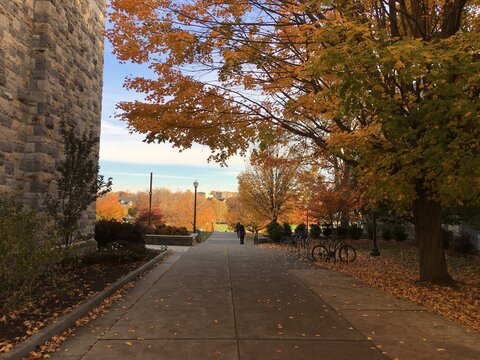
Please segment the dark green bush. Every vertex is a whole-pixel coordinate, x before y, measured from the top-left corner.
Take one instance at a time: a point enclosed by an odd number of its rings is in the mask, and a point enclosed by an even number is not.
[[[150,234],[161,235],[187,235],[189,234],[188,230],[184,227],[166,226],[168,225],[162,224],[161,225],[157,225],[154,229],[150,228],[145,228],[146,233]]]
[[[110,242],[95,253],[89,254],[82,258],[81,262],[85,265],[92,264],[118,264],[129,263],[144,260],[149,254],[150,250],[145,248],[142,244],[122,242]]]
[[[27,209],[13,199],[0,196],[0,313],[6,314],[10,311],[19,307],[33,296],[41,283],[40,279],[54,282],[55,276],[58,272],[57,268],[65,255],[65,250],[57,247],[58,239],[56,229],[49,225],[49,220],[30,209]]]
[[[95,225],[95,239],[97,242],[99,248],[101,248],[112,242],[120,242],[139,244],[145,245],[144,234],[140,225],[122,222],[115,220],[100,220]]]
[[[269,236],[269,239],[274,242],[278,242],[282,239],[283,235],[283,230],[281,226],[279,225],[277,221],[272,221],[267,227],[267,232]]]
[[[405,241],[408,237],[406,231],[406,227],[401,224],[394,224],[392,227],[392,238],[397,241]]]
[[[461,233],[453,238],[451,249],[454,254],[459,255],[474,255],[477,251],[477,250],[473,244],[473,240],[471,235],[465,232],[461,232]]]
[[[290,224],[286,222],[284,222],[283,225],[283,236],[291,236],[292,234],[292,229]]]
[[[319,225],[317,224],[312,224],[310,227],[310,235],[315,238],[319,238],[321,234],[321,229]]]
[[[341,238],[346,238],[348,233],[348,229],[342,226],[337,226],[339,227],[335,228],[335,235]]]
[[[448,230],[442,229],[442,237],[444,249],[450,249],[453,244],[454,240],[454,236],[453,232]]]
[[[303,223],[300,224],[296,226],[298,227],[296,227],[294,232],[296,233],[294,234],[303,234],[307,233],[307,229],[305,224]]]
[[[354,225],[349,226],[348,230],[348,234],[349,238],[356,240],[360,239],[363,233],[363,229],[357,225],[356,224],[352,224]]]
[[[392,230],[389,225],[388,227],[387,225],[382,228],[382,230],[381,235],[382,239],[388,241],[392,239]]]
[[[323,236],[328,237],[332,235],[333,233],[333,231],[331,227],[324,227],[322,232]]]

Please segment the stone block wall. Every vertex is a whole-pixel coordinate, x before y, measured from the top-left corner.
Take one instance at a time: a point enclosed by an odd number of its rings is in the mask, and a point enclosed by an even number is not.
[[[55,191],[55,185],[52,180],[59,163],[63,158],[62,147],[59,134],[59,125],[62,120],[74,122],[80,131],[93,127],[94,131],[100,135],[103,64],[103,35],[106,0],[0,0],[0,193],[10,192],[22,196],[25,202],[35,206],[40,206],[44,193]],[[91,227],[95,218],[94,205],[85,218],[87,228]]]

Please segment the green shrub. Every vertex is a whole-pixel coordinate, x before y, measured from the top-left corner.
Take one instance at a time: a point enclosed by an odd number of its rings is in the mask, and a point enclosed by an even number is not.
[[[49,225],[49,220],[32,210],[25,208],[14,200],[0,196],[0,312],[4,314],[20,306],[31,298],[39,287],[40,279],[54,280],[54,275],[58,272],[56,268],[64,257],[64,250],[56,247],[58,239],[55,229]]]
[[[474,255],[477,251],[477,250],[473,244],[472,239],[472,235],[469,234],[465,232],[461,232],[461,233],[453,238],[451,249],[455,255]]]
[[[310,235],[315,238],[319,238],[321,233],[321,229],[319,225],[317,224],[312,224],[310,228]]]
[[[392,228],[391,230],[390,226],[384,226],[382,229],[381,235],[382,239],[388,241],[392,239]]]
[[[91,127],[88,132],[78,135],[73,122],[69,123],[61,122],[60,127],[64,148],[64,160],[60,162],[55,182],[58,190],[54,196],[48,192],[45,199],[46,211],[56,223],[62,244],[67,247],[71,245],[77,240],[84,238],[86,234],[82,234],[81,220],[85,212],[95,200],[111,191],[112,179],[105,181],[103,176],[99,175],[99,167],[96,150],[99,139]],[[92,236],[89,233],[86,237]]]
[[[445,229],[442,229],[442,237],[444,249],[450,249],[453,244],[454,240],[454,236],[453,232]]]
[[[182,227],[168,226],[164,224],[160,224],[162,225],[158,225],[153,229],[149,228],[145,228],[146,233],[150,234],[161,235],[187,235],[189,234],[188,230],[184,227]]]
[[[357,225],[356,224],[352,224],[354,225],[349,226],[348,230],[348,234],[349,238],[356,240],[360,239],[363,233],[363,229]]]
[[[297,226],[294,231],[296,235],[297,234],[305,234],[307,233],[307,229],[305,224],[303,223],[302,223],[298,225]]]
[[[148,254],[148,250],[142,244],[122,242],[110,242],[96,252],[88,255],[81,259],[82,264],[118,264],[129,263],[143,260]]]
[[[332,235],[333,233],[333,231],[331,227],[325,227],[322,232],[323,236],[328,237]]]
[[[408,237],[406,231],[406,227],[401,224],[394,224],[392,228],[392,238],[397,241],[405,241]]]
[[[140,244],[144,246],[145,242],[144,234],[140,225],[122,222],[115,220],[100,220],[95,225],[95,239],[97,242],[99,248],[101,248],[112,242],[125,243]]]
[[[341,238],[346,238],[348,233],[348,229],[342,226],[337,226],[339,227],[335,228],[335,235]]]
[[[274,242],[279,242],[283,236],[283,230],[281,226],[279,225],[277,221],[272,221],[267,227],[267,232],[269,236],[269,239]]]
[[[292,231],[291,225],[289,223],[285,222],[283,224],[283,236],[291,236],[293,232]]]

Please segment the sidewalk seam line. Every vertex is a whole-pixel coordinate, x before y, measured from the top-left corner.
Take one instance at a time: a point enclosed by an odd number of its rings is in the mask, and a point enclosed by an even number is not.
[[[233,284],[231,276],[230,259],[230,248],[228,245],[226,246],[227,252],[228,268],[228,272],[230,287],[230,292],[232,301],[233,315],[234,326],[235,336],[235,340],[237,347],[238,359],[241,360],[241,356],[240,352],[239,341],[237,325],[235,302],[233,288]]]

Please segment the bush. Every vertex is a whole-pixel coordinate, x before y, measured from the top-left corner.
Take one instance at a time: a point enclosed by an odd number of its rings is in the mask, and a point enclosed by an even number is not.
[[[458,236],[453,237],[453,242],[451,248],[454,254],[461,255],[471,255],[476,254],[477,250],[473,244],[472,240],[472,235],[469,234],[465,232],[461,232]]]
[[[83,265],[94,264],[118,264],[129,263],[144,260],[149,253],[149,250],[145,248],[142,244],[121,242],[110,242],[95,253],[89,254],[81,259]]]
[[[122,222],[115,220],[100,220],[95,225],[95,239],[97,242],[99,248],[105,247],[108,244],[114,242],[121,242],[144,245],[145,241],[144,234],[140,225],[133,224]]]
[[[337,226],[339,227],[335,228],[335,232],[336,236],[340,237],[341,238],[346,238],[348,233],[348,232],[347,228],[341,226]]]
[[[283,230],[281,226],[276,221],[272,221],[267,227],[267,231],[269,236],[269,239],[274,242],[279,242],[283,236]]]
[[[352,224],[354,225],[349,226],[348,230],[348,234],[349,238],[356,240],[360,239],[363,233],[363,229],[357,225],[356,224]]]
[[[332,235],[333,233],[333,231],[331,227],[325,227],[322,232],[323,236],[328,237]]]
[[[292,229],[290,224],[286,222],[284,222],[283,225],[283,236],[291,236],[292,234]]]
[[[188,230],[184,227],[166,226],[168,225],[162,224],[161,225],[157,225],[154,229],[150,228],[145,228],[146,233],[150,234],[161,235],[187,235],[189,234]]]
[[[319,225],[317,224],[312,224],[310,228],[310,235],[315,238],[319,238],[321,233],[321,229]]]
[[[307,229],[305,224],[303,223],[298,225],[297,224],[297,228],[296,226],[294,233],[295,231],[295,234],[305,234],[307,233]]]
[[[392,228],[392,238],[397,241],[405,241],[408,237],[407,235],[405,226],[404,226],[400,224],[394,224]]]
[[[448,230],[442,229],[442,237],[444,249],[450,249],[453,244],[454,240],[454,236],[453,232]]]
[[[150,223],[152,228],[157,227],[164,225],[163,215],[161,213],[160,209],[155,207],[156,208],[152,208],[150,214],[148,210],[149,209],[142,209],[141,211],[137,211],[137,213],[135,217],[135,223],[144,227],[148,227],[149,223],[149,217],[150,219]]]
[[[48,219],[29,209],[25,208],[13,199],[0,197],[0,313],[6,314],[10,311],[19,307],[34,295],[40,284],[40,279],[46,279],[53,282],[59,265],[64,256],[64,251],[55,246],[57,242],[57,237],[55,229],[49,225]]]
[[[382,239],[388,241],[392,239],[392,231],[390,227],[388,226],[384,226],[382,229],[381,235]]]

